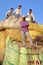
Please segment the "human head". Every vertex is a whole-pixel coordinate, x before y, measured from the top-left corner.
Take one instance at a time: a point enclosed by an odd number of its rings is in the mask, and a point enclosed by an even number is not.
[[[22,6],[20,5],[18,5],[18,9],[20,10]]]
[[[22,20],[25,21],[26,17],[24,16],[23,15]]]
[[[10,8],[11,12],[15,9],[11,8]]]
[[[32,13],[32,9],[29,9],[29,13]]]

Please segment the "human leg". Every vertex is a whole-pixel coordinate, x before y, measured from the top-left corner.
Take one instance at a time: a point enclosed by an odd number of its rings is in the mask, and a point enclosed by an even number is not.
[[[29,32],[26,32],[26,34],[30,43],[30,45],[33,45],[33,41],[32,40]]]
[[[25,37],[25,33],[22,31],[21,30],[22,42],[23,46],[25,47],[26,46]]]

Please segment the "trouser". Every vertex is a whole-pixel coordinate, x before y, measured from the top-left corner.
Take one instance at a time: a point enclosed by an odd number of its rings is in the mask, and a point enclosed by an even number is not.
[[[32,39],[31,38],[29,32],[25,32],[21,31],[22,41],[23,46],[26,46],[25,37],[26,34],[28,38],[28,39],[30,43],[30,45],[33,45]]]

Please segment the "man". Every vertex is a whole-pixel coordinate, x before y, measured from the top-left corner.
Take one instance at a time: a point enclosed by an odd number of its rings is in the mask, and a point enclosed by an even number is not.
[[[32,12],[32,9],[29,9],[29,12],[27,13],[27,17],[31,18],[29,19],[31,20],[35,20],[34,16]]]
[[[32,23],[37,23],[35,20],[35,18],[32,12],[32,9],[29,9],[29,11],[26,16],[26,17],[30,17],[28,18],[30,19]]]
[[[14,8],[13,10],[13,8],[9,8],[11,9],[6,13],[5,17],[6,15],[6,19],[13,15]]]
[[[21,9],[22,6],[20,5],[18,5],[18,8],[12,13],[16,16],[14,17],[18,17],[17,18],[22,16]]]

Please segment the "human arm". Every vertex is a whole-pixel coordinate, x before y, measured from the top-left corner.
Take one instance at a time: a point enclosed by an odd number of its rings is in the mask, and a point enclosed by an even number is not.
[[[6,18],[8,16],[11,15],[10,9],[5,15]]]
[[[34,22],[35,20],[35,18],[33,14],[31,14],[33,19]]]
[[[17,10],[16,8],[13,13],[14,16]]]
[[[20,16],[22,16],[22,13],[20,9]]]

